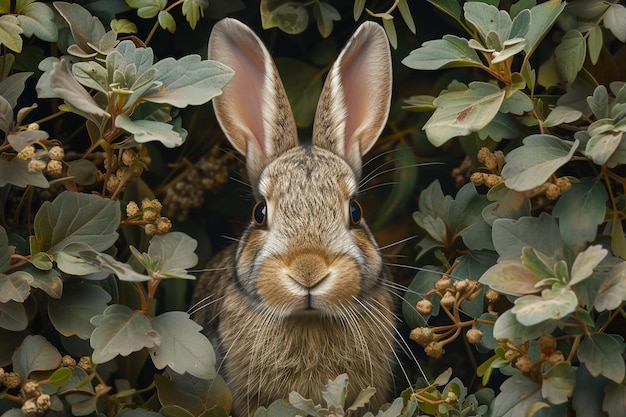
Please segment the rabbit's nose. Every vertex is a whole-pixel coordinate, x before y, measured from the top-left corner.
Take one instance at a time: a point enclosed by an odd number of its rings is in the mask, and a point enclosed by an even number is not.
[[[327,263],[323,257],[317,254],[307,254],[299,254],[290,264],[288,273],[289,277],[307,289],[311,289],[326,278],[330,273]]]

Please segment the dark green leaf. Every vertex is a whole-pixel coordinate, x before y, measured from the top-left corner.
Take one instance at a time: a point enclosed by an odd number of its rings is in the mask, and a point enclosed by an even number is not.
[[[531,9],[531,21],[528,32],[526,34],[525,38],[527,42],[525,48],[526,54],[531,55],[545,35],[550,29],[567,4],[558,0],[553,0],[539,4]]]
[[[15,107],[19,98],[24,90],[26,81],[33,73],[31,72],[23,72],[10,75],[1,81],[0,82],[0,94],[8,103],[11,109]]]
[[[79,159],[67,162],[66,164],[68,169],[67,174],[70,178],[74,180],[77,184],[82,185],[90,185],[96,182],[97,178],[96,174],[97,172],[97,168],[94,163],[88,160],[84,159]]]
[[[150,349],[151,358],[158,369],[163,369],[166,365],[179,374],[188,373],[199,378],[208,379],[215,377],[216,372],[215,368],[216,360],[214,351],[208,339],[201,333],[202,327],[190,319],[188,313],[177,311],[160,314],[152,320],[152,327],[160,334],[160,343]]]
[[[338,21],[342,18],[336,8],[328,3],[320,1],[315,3],[313,11],[317,24],[318,29],[323,38],[327,38],[331,33],[333,29],[333,21]]]
[[[73,37],[76,44],[75,48],[68,48],[68,52],[74,51],[85,57],[95,56],[96,52],[92,46],[99,45],[100,40],[104,37],[106,32],[104,27],[99,19],[91,15],[91,13],[79,4],[58,1],[53,4],[61,16],[65,19],[69,26]]]
[[[608,413],[608,417],[620,417],[624,411],[624,405],[626,401],[626,385],[618,383],[609,382],[604,392],[604,398],[602,402],[602,410]]]
[[[522,253],[522,249],[527,246],[531,247],[546,256],[551,256],[558,252],[562,251],[563,246],[563,242],[560,237],[557,222],[548,214],[544,212],[538,217],[523,217],[518,220],[508,219],[499,219],[494,222],[492,234],[495,247],[502,260],[506,259],[511,260],[519,260]]]
[[[599,26],[595,25],[588,32],[587,45],[590,61],[594,66],[597,62],[599,57],[603,46],[603,35],[602,28]]]
[[[119,203],[92,194],[67,192],[60,193],[52,202],[44,202],[35,217],[34,224],[35,235],[43,251],[53,254],[60,252],[72,242],[90,244],[95,250],[102,251],[108,249],[117,239],[118,235],[116,231],[119,226],[120,218],[120,212]]]
[[[461,8],[459,4],[458,0],[428,0],[428,2],[432,4],[439,9],[454,18],[455,20],[460,21],[461,13]]]
[[[626,262],[620,262],[611,269],[606,279],[599,286],[593,305],[597,311],[613,310],[618,308],[626,298]]]
[[[34,371],[51,370],[58,368],[61,363],[61,356],[57,349],[42,336],[38,335],[29,335],[23,341],[21,345],[12,356],[13,370],[16,373],[24,380]]]
[[[48,188],[49,184],[45,176],[40,172],[36,172],[32,173],[28,171],[28,161],[22,160],[18,158],[14,158],[9,161],[3,158],[0,158],[0,187],[10,184],[23,188],[29,185],[41,188]],[[2,102],[2,98],[0,96],[0,103]]]
[[[111,297],[105,290],[98,286],[86,284],[64,285],[63,296],[58,300],[49,300],[48,307],[48,314],[52,323],[59,333],[67,337],[75,335],[82,339],[89,339],[94,329],[90,321],[95,316],[101,314],[107,308],[107,304],[111,301]]]
[[[618,383],[622,383],[625,375],[625,365],[622,356],[624,349],[624,343],[613,336],[603,333],[594,333],[590,336],[586,336],[580,344],[577,350],[578,357],[581,363],[584,363],[590,374],[595,377],[602,375],[607,378]]]
[[[102,315],[93,316],[90,323],[96,327],[91,335],[91,345],[94,350],[92,360],[96,363],[104,363],[114,358],[118,355],[126,356],[145,347],[152,348],[158,340],[158,334],[154,331],[150,322],[146,316],[124,305],[114,304],[105,309]]]
[[[10,301],[6,303],[0,303],[0,327],[12,331],[21,331],[26,329],[28,325],[28,317],[23,304],[14,301]]]
[[[303,4],[287,2],[277,2],[282,4],[276,5],[270,5],[271,0],[262,0],[260,6],[261,14],[261,18],[263,29],[269,29],[273,27],[278,27],[283,31],[289,34],[297,34],[303,32],[308,25],[309,17],[308,13]]]
[[[282,76],[283,83],[292,108],[297,127],[303,127],[311,127],[314,118],[318,100],[322,89],[322,80],[319,69],[300,60],[289,58],[278,58],[276,62],[277,67]]]

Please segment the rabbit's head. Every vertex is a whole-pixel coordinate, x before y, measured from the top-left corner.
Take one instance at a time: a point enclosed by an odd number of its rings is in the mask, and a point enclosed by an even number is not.
[[[273,61],[263,44],[248,27],[233,19],[224,19],[215,26],[209,42],[209,58],[223,63],[235,71],[234,77],[214,101],[215,112],[222,128],[234,148],[245,156],[248,174],[257,203],[253,208],[250,224],[238,245],[234,278],[238,289],[252,305],[262,310],[270,309],[281,317],[316,316],[330,318],[342,315],[345,310],[380,290],[383,264],[379,250],[362,217],[362,210],[357,198],[363,155],[374,145],[386,122],[391,100],[391,62],[388,42],[381,26],[371,22],[363,23],[349,41],[330,70],[319,98],[311,143],[299,144],[295,121],[283,86]]]

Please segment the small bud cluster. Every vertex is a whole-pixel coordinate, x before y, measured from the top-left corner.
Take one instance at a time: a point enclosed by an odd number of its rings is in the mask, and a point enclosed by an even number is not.
[[[106,157],[105,155],[104,164],[105,171],[113,173],[106,181],[106,186],[107,192],[112,193],[123,191],[127,183],[135,179],[141,175],[146,166],[146,158],[142,157],[136,149],[121,149],[118,159]],[[104,177],[102,173],[99,176]]]
[[[126,205],[126,213],[129,219],[135,219],[141,222],[144,226],[144,230],[147,235],[163,234],[169,232],[172,226],[171,221],[166,217],[160,215],[163,207],[161,203],[156,199],[150,199],[146,198],[141,203],[141,209],[136,202],[132,201]]]
[[[217,146],[212,149],[209,155],[205,156],[193,165],[189,166],[183,178],[178,181],[171,187],[167,188],[166,195],[164,199],[164,203],[167,208],[167,212],[170,217],[175,216],[180,222],[187,218],[190,209],[200,207],[204,202],[204,193],[207,191],[216,191],[228,182],[228,173],[231,163],[234,159],[232,155],[228,153],[222,153]]]
[[[17,152],[17,158],[23,160],[28,161],[28,171],[31,173],[43,173],[56,178],[63,176],[64,172],[64,161],[65,153],[62,147],[58,146],[53,146],[47,150],[37,150],[33,144],[25,146],[21,151]]]
[[[51,403],[50,395],[42,393],[38,382],[33,380],[27,380],[22,385],[20,392],[20,398],[22,399],[23,403],[21,410],[25,417],[36,417],[44,415],[49,410]]]

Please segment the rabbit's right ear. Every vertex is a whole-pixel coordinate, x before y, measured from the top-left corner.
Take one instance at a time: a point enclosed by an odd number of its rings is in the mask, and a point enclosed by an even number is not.
[[[232,79],[223,89],[223,93],[213,99],[216,116],[226,136],[238,152],[245,156],[249,176],[254,187],[264,166],[275,157],[286,150],[298,145],[296,124],[282,83],[271,56],[263,44],[250,28],[235,19],[224,18],[214,26],[209,41],[208,58],[222,63],[233,69],[235,73]]]

